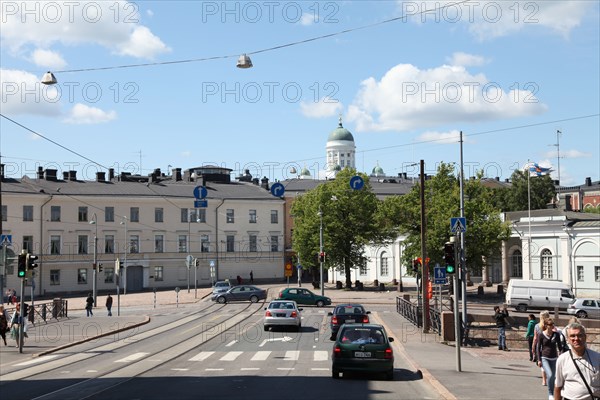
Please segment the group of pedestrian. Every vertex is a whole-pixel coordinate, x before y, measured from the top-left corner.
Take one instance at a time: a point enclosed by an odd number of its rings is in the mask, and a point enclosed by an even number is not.
[[[550,317],[549,311],[541,311],[540,320],[537,324],[534,314],[530,314],[526,334],[529,350],[529,359],[540,367],[542,376],[542,385],[547,386],[548,400],[561,399],[595,400],[600,397],[600,353],[587,348],[585,328],[581,325],[576,317],[572,317],[566,327],[561,330],[556,327],[554,319]]]
[[[18,299],[16,295],[16,290],[14,289],[7,288],[5,292],[4,302],[8,304],[16,304],[18,301]]]
[[[0,304],[0,336],[5,346],[8,346],[6,336],[9,332],[11,339],[16,340],[16,347],[19,347],[21,336],[20,330],[23,329],[22,336],[23,340],[27,337],[27,320],[21,317],[20,308],[20,304],[16,302],[15,310],[9,318],[7,310]]]
[[[91,293],[89,293],[86,299],[86,307],[85,305],[86,313],[87,317],[93,316],[93,309],[95,301]],[[108,316],[112,316],[112,310],[111,312],[113,301],[113,297],[109,294],[108,294],[106,299],[105,304],[108,314]]]

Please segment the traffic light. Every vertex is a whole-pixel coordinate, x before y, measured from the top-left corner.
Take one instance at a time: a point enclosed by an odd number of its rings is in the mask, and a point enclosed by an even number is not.
[[[31,271],[38,267],[38,265],[36,262],[36,261],[38,258],[38,256],[34,255],[28,253],[26,256],[26,260],[27,270],[30,271]]]
[[[26,274],[27,268],[27,255],[25,254],[20,254],[18,257],[18,277],[20,278],[24,278]]]
[[[422,265],[421,258],[419,257],[413,259],[413,262],[412,269],[414,273],[420,272],[419,271]]]
[[[454,243],[449,242],[444,244],[444,260],[446,264],[446,273],[449,274],[454,274],[456,270],[455,255],[455,248]]]
[[[319,262],[321,263],[325,262],[325,252],[320,252],[319,255]]]
[[[96,266],[98,266],[98,272],[102,272],[103,270],[103,264],[100,263]]]
[[[121,261],[117,258],[115,261],[115,272],[114,272],[116,276],[119,276],[120,274],[120,270],[122,265]]]

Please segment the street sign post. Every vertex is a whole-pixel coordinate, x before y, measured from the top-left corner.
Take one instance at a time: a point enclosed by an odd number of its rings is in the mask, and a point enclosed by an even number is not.
[[[450,222],[451,230],[452,233],[466,232],[466,226],[467,226],[465,217],[453,217]]]
[[[446,274],[446,269],[443,267],[436,265],[434,269],[434,284],[445,284],[447,279]]]

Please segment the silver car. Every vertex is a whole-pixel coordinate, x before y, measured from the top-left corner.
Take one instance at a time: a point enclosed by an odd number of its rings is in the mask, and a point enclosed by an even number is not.
[[[231,288],[231,285],[229,281],[218,281],[214,283],[212,295],[223,293],[227,291]]]
[[[578,318],[600,318],[600,300],[596,299],[584,298],[576,299],[572,304],[567,307],[567,313],[573,315],[574,315]]]
[[[263,321],[264,323],[264,330],[268,331],[270,327],[279,326],[290,326],[294,328],[299,332],[301,328],[301,314],[302,308],[298,308],[296,301],[286,300],[272,300],[265,309],[265,313]]]

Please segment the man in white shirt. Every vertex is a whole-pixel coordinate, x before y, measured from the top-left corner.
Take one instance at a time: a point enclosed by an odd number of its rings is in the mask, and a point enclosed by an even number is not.
[[[556,366],[554,396],[554,400],[592,400],[595,398],[600,398],[600,353],[587,348],[586,345],[586,334],[585,329],[580,323],[573,323],[568,325],[567,334],[567,339],[571,347],[571,350],[560,355],[557,361]],[[590,389],[593,394],[593,398],[590,393]]]

